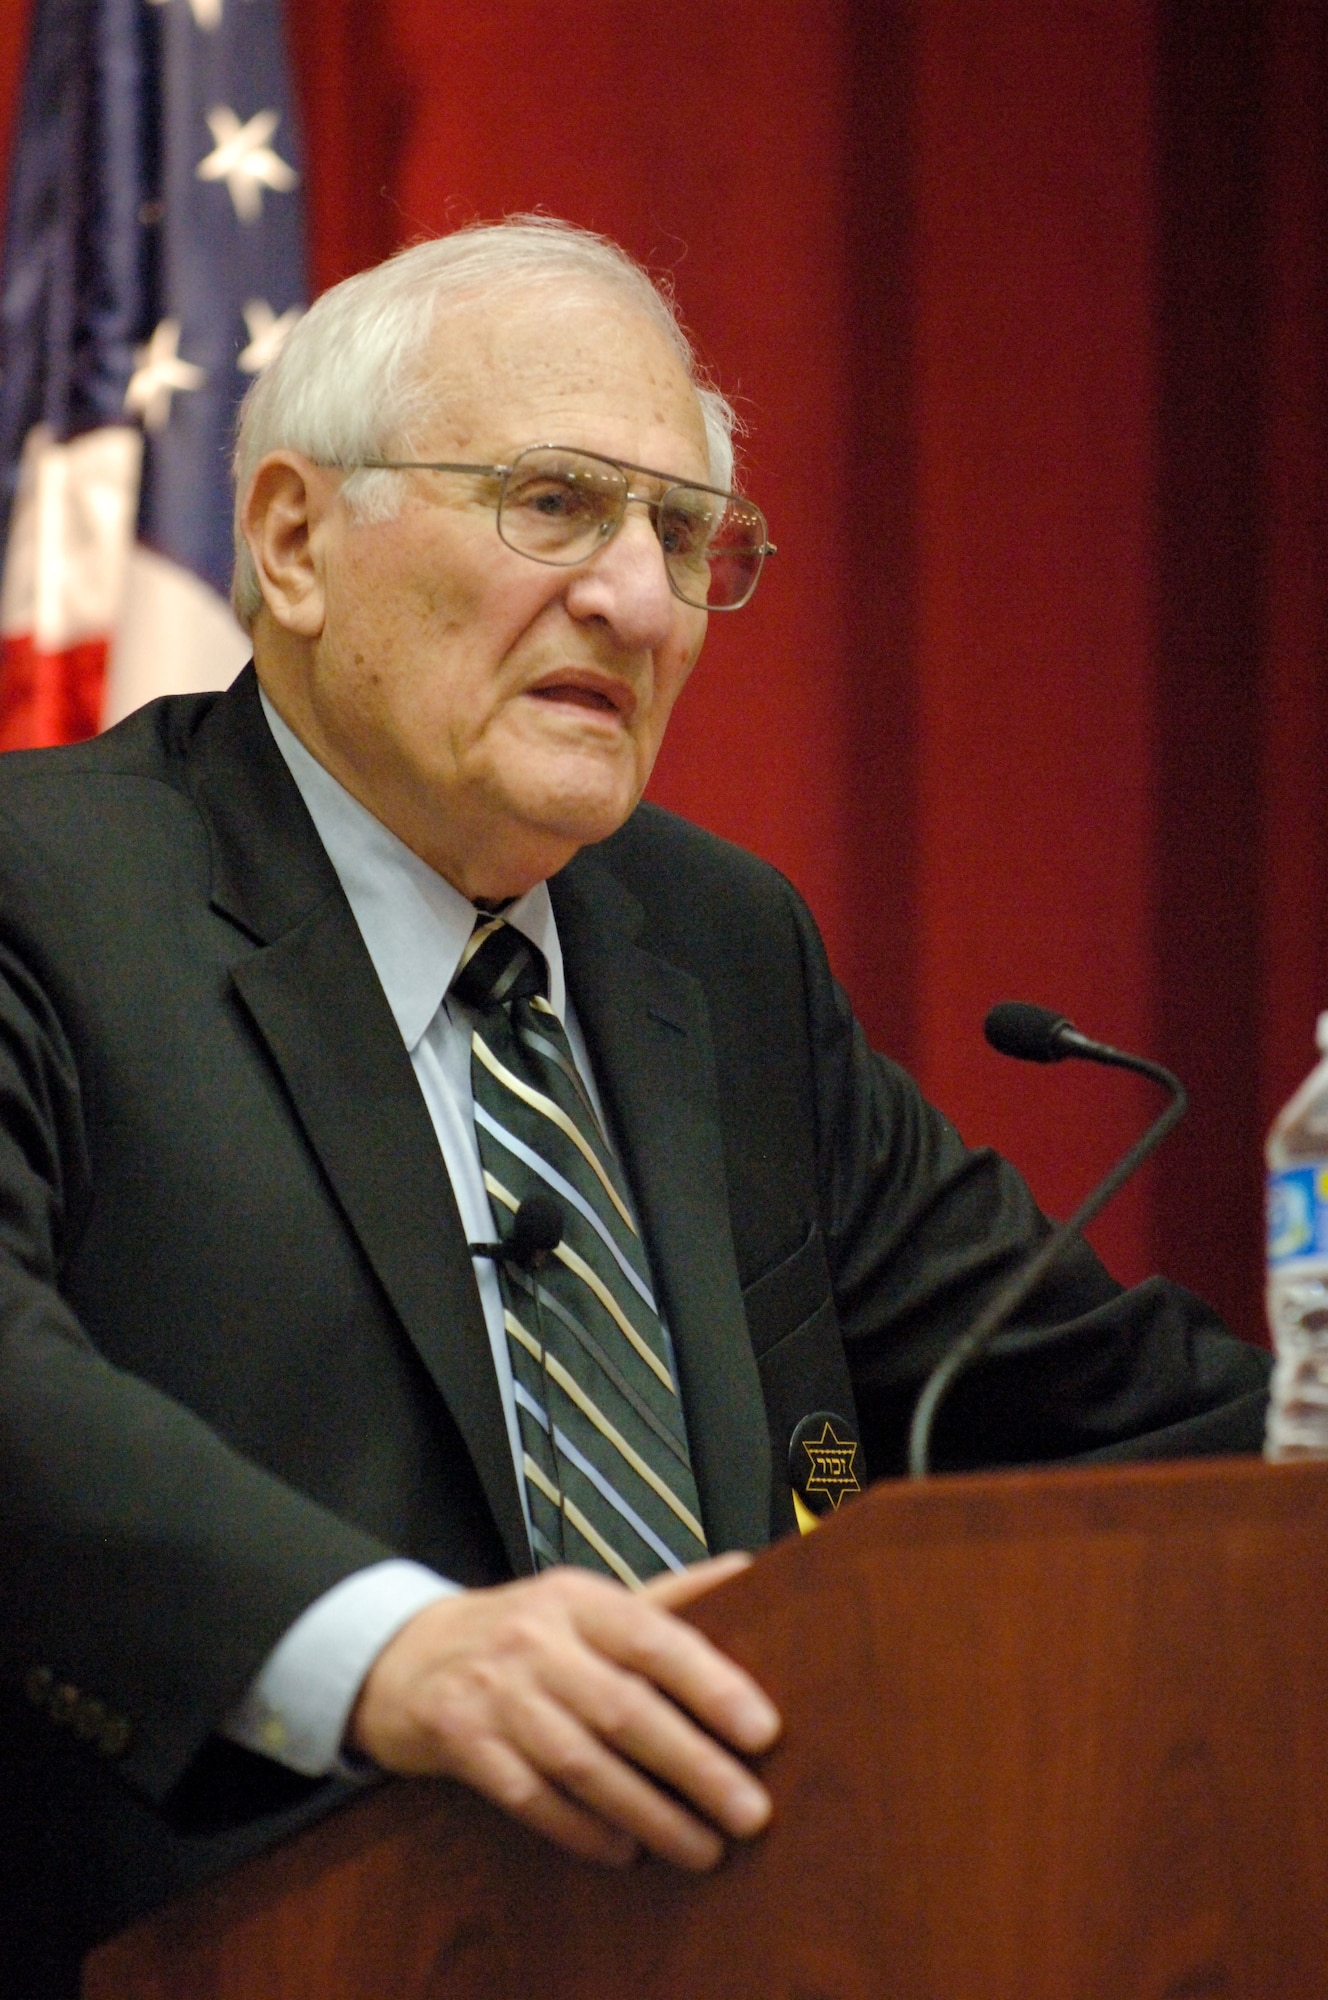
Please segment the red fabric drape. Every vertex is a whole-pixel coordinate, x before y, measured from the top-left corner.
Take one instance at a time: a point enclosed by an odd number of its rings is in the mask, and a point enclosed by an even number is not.
[[[719,0],[686,16],[611,0],[552,10],[528,0],[286,0],[306,130],[315,276],[324,284],[423,232],[537,205],[601,229],[669,271],[703,352],[749,421],[745,472],[782,548],[751,610],[713,630],[654,780],[654,795],[770,856],[807,892],[869,1029],[920,1073],[969,1138],[1001,1144],[1053,1209],[1069,1207],[1145,1106],[1119,1078],[1019,1070],[984,1050],[979,1023],[991,1000],[1015,994],[1063,1005],[1090,1031],[1150,1049],[1190,1079],[1195,1109],[1151,1178],[1099,1226],[1098,1241],[1127,1278],[1162,1264],[1207,1292],[1244,1332],[1260,1330],[1259,1144],[1269,1115],[1311,1061],[1314,1010],[1328,1003],[1328,605],[1321,580],[1328,443],[1328,50],[1317,0],[1105,0],[1069,8],[1053,0]],[[0,117],[17,58],[16,6],[0,21]]]

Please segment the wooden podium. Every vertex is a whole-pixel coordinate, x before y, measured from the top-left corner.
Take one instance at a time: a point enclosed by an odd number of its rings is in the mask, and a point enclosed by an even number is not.
[[[873,1490],[805,1541],[786,1541],[695,1610],[695,1621],[758,1674],[786,1713],[786,1738],[765,1762],[778,1813],[766,1837],[702,1881],[650,1864],[619,1878],[561,1858],[451,1786],[393,1784],[100,1949],[86,1962],[85,2000],[629,2000],[1209,2000],[1321,2000],[1328,1991],[1328,1465],[1269,1468],[1251,1460],[945,1480]]]

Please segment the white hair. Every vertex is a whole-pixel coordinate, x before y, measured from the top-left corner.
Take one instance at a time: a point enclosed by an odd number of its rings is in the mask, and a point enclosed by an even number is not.
[[[244,629],[250,629],[263,601],[253,560],[240,529],[240,508],[260,459],[276,449],[294,449],[323,465],[357,467],[366,459],[406,453],[411,426],[435,413],[425,367],[439,315],[447,309],[555,280],[561,301],[609,289],[651,321],[674,349],[695,389],[705,429],[711,482],[726,490],[733,481],[735,411],[705,376],[667,288],[608,239],[551,217],[521,215],[496,224],[480,224],[411,247],[324,292],[293,327],[277,357],[259,374],[240,407],[233,464],[236,497],[233,608]],[[401,483],[386,472],[352,470],[342,493],[357,519],[390,520],[401,504]]]

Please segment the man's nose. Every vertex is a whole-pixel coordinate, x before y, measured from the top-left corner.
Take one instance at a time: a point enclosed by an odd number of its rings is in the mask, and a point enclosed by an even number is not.
[[[650,649],[663,642],[671,630],[679,606],[668,582],[663,553],[648,507],[630,502],[625,516],[612,538],[570,578],[565,601],[570,615],[579,619],[603,618],[623,643],[634,649]]]

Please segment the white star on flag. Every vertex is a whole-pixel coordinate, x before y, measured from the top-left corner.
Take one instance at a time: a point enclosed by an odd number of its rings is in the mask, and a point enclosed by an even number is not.
[[[135,354],[135,371],[126,390],[124,408],[131,414],[140,415],[146,428],[154,432],[163,428],[169,420],[173,393],[199,389],[207,379],[205,370],[178,357],[178,346],[181,329],[178,321],[168,317],[160,322],[146,345],[138,348]]]
[[[196,25],[207,32],[215,31],[221,24],[223,16],[223,0],[190,0],[192,10]],[[151,0],[151,4],[160,6],[167,4],[167,0]]]
[[[250,300],[243,306],[243,314],[250,341],[237,358],[237,368],[247,374],[257,374],[274,359],[301,315],[300,308],[291,307],[277,317],[265,300]]]
[[[242,125],[232,109],[220,105],[205,115],[216,146],[196,167],[197,178],[207,181],[225,180],[239,220],[252,223],[262,218],[262,187],[285,193],[298,185],[299,174],[267,144],[280,122],[280,113],[270,109],[260,111]]]
[[[299,120],[290,94],[280,0],[0,0],[0,25],[14,12],[32,15],[27,86],[20,95],[11,179],[15,193],[0,262],[4,378],[0,409],[0,620],[0,751],[88,737],[161,694],[211,691],[228,685],[251,651],[227,604],[233,552],[226,462],[236,403],[293,327],[306,282]],[[63,285],[58,275],[79,272],[90,256],[96,283]],[[87,104],[76,103],[64,81],[92,78]],[[145,232],[162,236],[153,256],[142,254]],[[111,383],[111,404],[102,411],[95,386]],[[74,419],[75,436],[63,436],[62,413]]]

